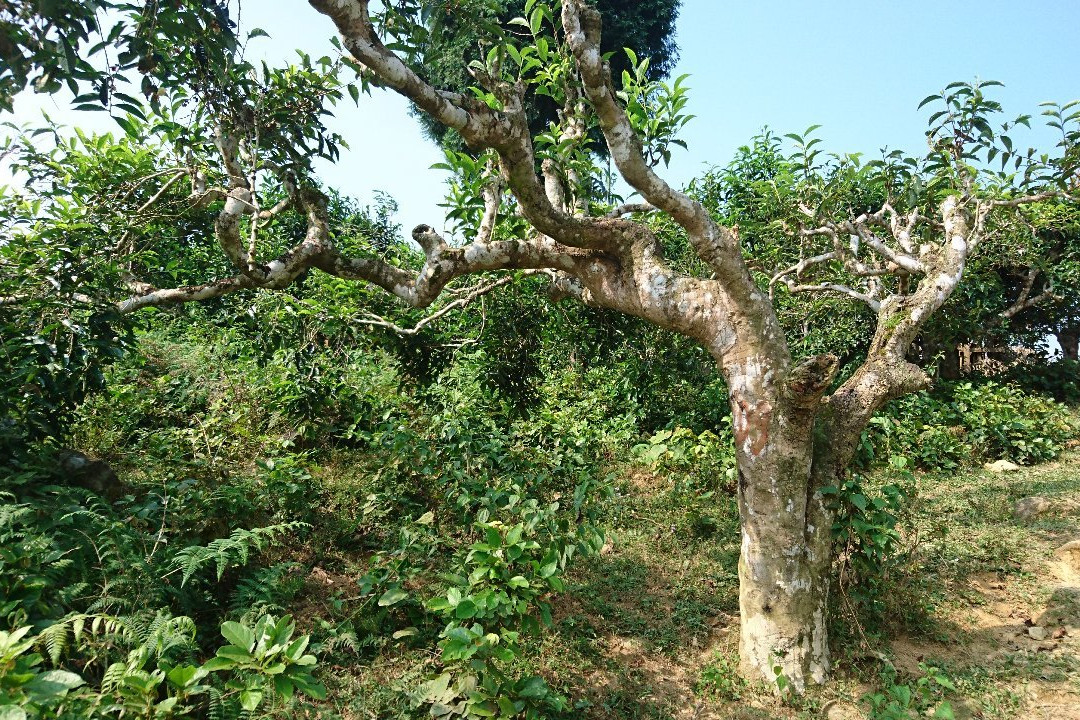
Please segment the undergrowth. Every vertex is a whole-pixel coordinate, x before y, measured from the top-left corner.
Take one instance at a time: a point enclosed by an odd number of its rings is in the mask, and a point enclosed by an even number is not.
[[[61,469],[59,441],[22,446],[4,462],[0,488],[0,651],[6,679],[0,705],[15,703],[33,718],[80,712],[89,717],[198,717],[366,714],[381,717],[664,717],[681,699],[636,697],[633,687],[648,681],[643,669],[612,665],[611,652],[639,654],[645,663],[678,663],[734,619],[738,606],[739,515],[730,423],[662,388],[635,390],[630,359],[608,365],[553,358],[524,385],[501,375],[502,361],[485,347],[461,347],[442,370],[416,364],[413,350],[359,340],[352,333],[316,335],[304,351],[281,350],[296,338],[255,337],[245,330],[163,318],[140,337],[141,349],[107,371],[107,389],[81,405],[64,441],[114,468],[104,491]],[[919,467],[962,467],[1002,457],[1025,464],[1055,457],[1077,430],[1066,407],[1010,384],[982,381],[950,385],[897,401],[880,413],[862,439],[859,471],[826,492],[837,511],[837,642],[872,648],[896,626],[915,627],[931,613],[936,590],[918,579],[916,562],[936,563],[936,531],[914,531],[922,497]],[[708,702],[733,703],[758,691],[739,681],[732,654],[719,653],[688,684]],[[896,680],[868,702],[882,718],[898,704],[923,712],[934,705]],[[259,296],[256,312],[281,314],[287,301]],[[657,427],[657,408],[665,405],[677,422]],[[315,321],[298,320],[297,333],[309,333]]]

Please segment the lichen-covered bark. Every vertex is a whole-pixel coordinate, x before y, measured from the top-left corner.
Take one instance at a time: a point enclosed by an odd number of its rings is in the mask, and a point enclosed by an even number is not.
[[[724,365],[731,393],[738,473],[738,498],[741,518],[740,587],[740,657],[744,675],[774,681],[779,671],[796,691],[825,680],[830,665],[826,624],[831,522],[821,496],[813,487],[814,423],[820,400],[836,371],[835,356],[812,357],[787,372],[777,372],[767,357],[749,355]]]

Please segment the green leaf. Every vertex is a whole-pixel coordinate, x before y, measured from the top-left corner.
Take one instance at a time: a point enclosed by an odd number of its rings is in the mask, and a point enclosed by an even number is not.
[[[942,720],[955,720],[955,716],[950,703],[944,700],[936,710],[933,717]]]
[[[309,643],[310,638],[307,634],[292,641],[286,648],[284,653],[287,658],[294,661],[298,660],[303,654]]]
[[[326,697],[326,689],[321,683],[314,682],[310,675],[293,677],[292,680],[296,688],[313,698],[323,701]]]
[[[385,591],[377,602],[378,606],[383,607],[392,606],[400,602],[408,597],[408,592],[403,589],[399,586],[394,586]]]
[[[207,674],[206,669],[191,665],[183,665],[172,668],[166,676],[171,683],[179,688],[183,688],[199,680]]]
[[[519,691],[519,695],[524,698],[541,700],[549,694],[549,689],[547,683],[542,677],[536,676],[532,676],[524,680]]]
[[[216,657],[225,659],[237,663],[249,663],[254,662],[253,656],[247,651],[237,646],[231,645],[227,645],[218,649],[216,653]]]
[[[287,677],[281,676],[274,677],[274,686],[276,695],[286,701],[292,698],[295,688],[295,686],[291,680]]]
[[[240,701],[242,708],[249,712],[252,712],[258,707],[262,700],[264,692],[256,690],[246,690],[240,693]]]
[[[919,104],[917,109],[921,109],[926,105],[932,102],[942,99],[942,96],[937,94],[926,96]]]
[[[212,658],[202,665],[202,669],[208,672],[216,672],[222,670],[233,669],[237,664],[229,658],[219,657]]]
[[[51,670],[37,676],[25,686],[28,690],[45,695],[53,696],[62,695],[71,690],[86,683],[77,673],[61,670]]]
[[[126,118],[119,116],[114,116],[114,119],[117,123],[124,130],[126,135],[130,137],[137,137],[138,132],[134,124],[132,123]]]
[[[255,641],[254,631],[240,623],[231,621],[227,621],[221,624],[221,635],[232,644],[248,652],[254,647]]]
[[[473,617],[477,614],[478,608],[472,600],[468,599],[463,599],[457,606],[455,610],[455,616],[459,619],[469,619]]]

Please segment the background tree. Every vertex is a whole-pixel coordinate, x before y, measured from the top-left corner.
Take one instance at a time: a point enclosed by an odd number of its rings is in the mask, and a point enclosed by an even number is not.
[[[232,55],[212,72],[194,72],[164,90],[195,99],[194,107],[158,104],[157,132],[191,159],[177,174],[191,181],[190,204],[217,209],[213,232],[231,273],[196,285],[151,286],[134,265],[125,281],[132,294],[116,303],[120,312],[217,297],[252,288],[281,289],[315,271],[375,285],[416,308],[428,307],[457,277],[518,270],[550,278],[552,293],[644,319],[702,344],[727,380],[734,433],[743,542],[740,561],[741,661],[744,674],[774,680],[779,673],[794,690],[825,679],[829,666],[826,619],[832,514],[827,496],[840,485],[868,420],[889,400],[928,386],[928,375],[906,359],[920,330],[953,294],[974,252],[1010,213],[1039,201],[1071,202],[1078,159],[1078,114],[1068,106],[1057,109],[1063,137],[1054,156],[1015,152],[1010,139],[990,124],[1001,109],[983,91],[994,83],[953,85],[926,100],[942,108],[931,119],[931,152],[919,158],[897,155],[863,164],[857,156],[822,158],[808,134],[793,136],[801,161],[793,191],[776,210],[776,220],[797,239],[797,261],[770,267],[749,264],[739,230],[717,222],[702,202],[671,187],[654,172],[684,123],[685,87],[648,81],[647,64],[635,62],[617,91],[601,50],[601,14],[579,0],[564,1],[560,15],[541,2],[526,3],[527,37],[508,35],[471,69],[479,87],[468,95],[437,89],[419,77],[393,50],[421,27],[423,5],[407,2],[370,14],[366,0],[312,0],[313,7],[333,19],[348,57],[259,72]],[[334,158],[340,139],[326,132],[319,117],[347,91],[358,98],[360,88],[337,79],[344,66],[405,96],[441,123],[455,130],[479,158],[458,166],[465,210],[458,215],[467,244],[453,247],[426,224],[412,230],[423,253],[420,267],[341,242],[309,164],[312,155]],[[865,305],[876,323],[864,362],[836,387],[837,357],[826,352],[799,358],[791,349],[769,292],[830,293]],[[614,165],[645,202],[611,208],[587,191],[595,165],[583,127],[599,126]],[[533,137],[524,101],[533,85],[565,108],[556,131]],[[697,257],[680,268],[666,257],[662,240],[641,215],[664,214]],[[290,212],[304,218],[304,238],[291,246],[261,231]],[[470,288],[460,299],[480,297],[504,282],[498,278]],[[1011,172],[987,172],[984,163],[1001,156]],[[867,196],[852,196],[852,186],[874,189]],[[194,68],[206,64],[193,53]]]
[[[468,69],[473,62],[482,61],[489,50],[500,43],[504,33],[522,29],[509,24],[513,19],[526,16],[524,0],[474,0],[467,2],[426,4],[420,15],[425,27],[415,29],[411,35],[410,65],[426,82],[439,89],[465,94],[476,83]],[[602,15],[605,30],[601,43],[602,52],[609,54],[614,77],[633,69],[624,48],[631,48],[638,57],[650,59],[646,74],[650,81],[658,81],[668,76],[679,56],[675,40],[675,25],[681,0],[633,0],[621,2],[603,0],[595,5]],[[563,110],[550,96],[531,87],[526,96],[526,112],[533,135],[546,131],[550,123],[558,123],[558,113]],[[430,137],[441,143],[447,140],[449,128],[420,110],[417,114]]]

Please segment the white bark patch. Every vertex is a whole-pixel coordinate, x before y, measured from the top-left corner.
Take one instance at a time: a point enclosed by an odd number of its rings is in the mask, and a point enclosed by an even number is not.
[[[959,281],[959,277],[945,273],[941,273],[935,280],[935,287],[936,291],[935,298],[935,307],[940,307],[948,298],[952,293]]]
[[[824,604],[814,612],[813,618],[814,623],[811,635],[811,660],[810,665],[811,675],[815,683],[821,684],[826,681],[830,667],[829,657],[826,634],[824,630],[825,626],[825,617]]]
[[[717,357],[724,357],[735,347],[737,340],[736,334],[730,326],[724,325],[718,330],[713,342],[713,354]]]
[[[272,281],[280,279],[284,276],[286,269],[286,265],[279,259],[274,259],[267,265],[268,271],[268,280]]]
[[[809,591],[812,587],[811,581],[801,578],[797,578],[789,582],[782,580],[778,580],[777,585],[780,588],[789,596],[793,596],[801,592]]]
[[[656,274],[651,279],[649,286],[649,294],[651,299],[656,303],[660,303],[669,292],[668,279],[664,274]]]

